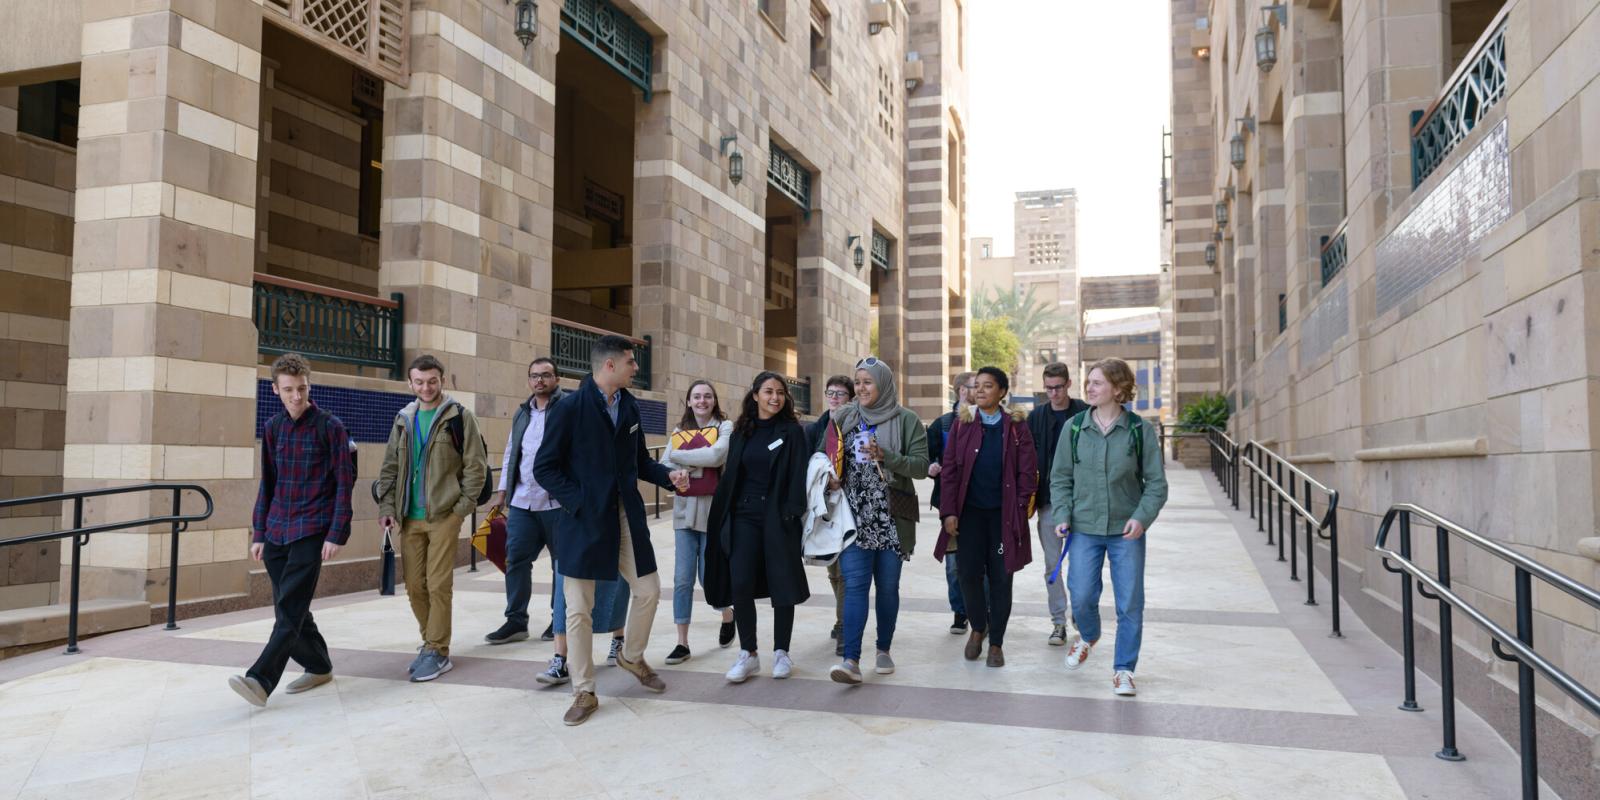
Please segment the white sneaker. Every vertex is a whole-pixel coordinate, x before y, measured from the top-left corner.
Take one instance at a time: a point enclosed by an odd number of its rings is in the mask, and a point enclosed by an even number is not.
[[[1072,647],[1065,659],[1065,666],[1069,669],[1077,669],[1088,657],[1093,647],[1094,643],[1080,638]]]
[[[774,653],[774,664],[772,670],[772,677],[775,679],[785,679],[791,676],[792,668],[792,663],[789,655],[786,650],[776,650]]]
[[[1113,690],[1116,695],[1121,696],[1134,696],[1137,694],[1132,672],[1125,670],[1121,670],[1114,673],[1113,682]]]
[[[728,682],[735,683],[742,683],[752,676],[758,674],[760,668],[759,657],[755,652],[741,651],[736,662],[725,675]]]

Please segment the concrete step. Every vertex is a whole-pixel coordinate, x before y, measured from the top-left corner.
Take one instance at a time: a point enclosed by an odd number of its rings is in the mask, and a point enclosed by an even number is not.
[[[0,650],[44,643],[63,641],[67,638],[69,604],[61,603],[51,605],[0,611]],[[139,600],[100,599],[81,601],[79,605],[78,634],[80,638],[95,634],[147,626],[151,619],[151,603]]]

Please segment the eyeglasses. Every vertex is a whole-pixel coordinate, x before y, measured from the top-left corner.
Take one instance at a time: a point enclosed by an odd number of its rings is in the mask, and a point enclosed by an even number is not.
[[[1043,389],[1047,392],[1065,391],[1067,387],[1064,383],[1060,385],[1045,385]]]
[[[849,397],[849,393],[843,390],[828,390],[824,393],[826,397],[836,399],[843,399]]]
[[[528,378],[531,380],[552,380],[556,379],[555,373],[529,373]]]

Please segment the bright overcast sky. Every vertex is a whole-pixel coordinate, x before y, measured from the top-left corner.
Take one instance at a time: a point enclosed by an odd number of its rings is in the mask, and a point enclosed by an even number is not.
[[[1104,275],[1157,272],[1160,259],[1158,210],[1161,133],[1170,113],[1169,6],[1164,0],[969,0],[967,57],[969,74],[968,206],[970,236],[994,236],[997,254],[1011,254],[1014,192],[1074,187],[1078,194],[1079,274]]]

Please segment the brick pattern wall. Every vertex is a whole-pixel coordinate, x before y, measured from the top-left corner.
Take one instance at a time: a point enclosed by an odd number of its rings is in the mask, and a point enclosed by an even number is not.
[[[65,431],[67,330],[72,244],[72,210],[76,160],[72,149],[18,133],[19,88],[0,88],[0,286],[0,382],[0,497],[10,498],[59,492],[62,484],[61,450]],[[59,591],[59,544],[0,549],[0,610],[54,603]],[[0,512],[0,537],[52,530],[60,520],[51,507],[35,506]]]

